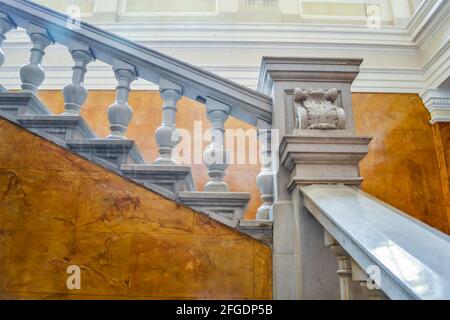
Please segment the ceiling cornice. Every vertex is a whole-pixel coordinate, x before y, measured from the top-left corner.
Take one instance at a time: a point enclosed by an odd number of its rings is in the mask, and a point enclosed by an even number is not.
[[[449,15],[450,0],[426,0],[416,11],[406,27],[394,26],[383,26],[379,29],[368,29],[363,26],[349,25],[345,26],[301,24],[259,24],[187,23],[183,25],[172,23],[132,23],[96,24],[101,28],[119,35],[155,50],[159,50],[206,69],[251,88],[256,88],[259,74],[259,60],[262,55],[296,56],[303,57],[314,56],[364,59],[360,73],[352,88],[354,92],[405,92],[420,93],[446,75],[441,74],[446,65],[442,58],[448,51],[448,42],[427,56],[421,56],[424,47],[445,24]],[[21,87],[17,69],[24,60],[16,55],[27,55],[25,48],[30,48],[29,38],[22,29],[7,34],[7,39],[4,44],[7,60],[0,72],[3,79],[2,83],[8,88],[13,89]],[[45,89],[60,89],[70,80],[70,62],[62,58],[61,63],[49,56],[61,55],[65,49],[59,46],[50,46],[47,50],[48,57],[44,61],[43,67],[48,70],[47,79],[40,88]],[[109,81],[109,71],[105,66],[93,64],[89,68],[86,86],[91,89],[102,89],[113,88],[113,81]],[[138,82],[135,87],[141,89],[153,89],[157,87]],[[237,57],[246,56],[247,60],[225,58],[229,56]],[[15,54],[15,58],[8,57]],[[196,57],[201,56],[203,60]]]

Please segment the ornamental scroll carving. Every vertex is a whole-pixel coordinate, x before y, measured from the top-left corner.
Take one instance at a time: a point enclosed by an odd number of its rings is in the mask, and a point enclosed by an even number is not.
[[[338,106],[336,102],[338,95],[338,90],[334,88],[326,90],[324,89],[300,89],[298,88],[294,90],[294,106],[296,109],[298,124],[296,129],[313,129],[328,130],[345,129],[345,113],[344,109]]]

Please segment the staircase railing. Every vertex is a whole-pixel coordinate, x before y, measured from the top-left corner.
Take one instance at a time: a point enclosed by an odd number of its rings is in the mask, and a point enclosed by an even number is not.
[[[224,124],[228,117],[232,116],[260,129],[270,129],[272,118],[272,99],[268,96],[191,65],[130,41],[81,21],[74,23],[72,18],[64,14],[26,0],[0,0],[0,49],[7,32],[19,26],[26,30],[32,44],[29,63],[21,67],[20,74],[23,92],[36,93],[45,78],[45,71],[41,65],[47,47],[55,43],[66,46],[74,60],[72,82],[63,88],[65,111],[60,116],[78,116],[89,93],[83,84],[89,63],[95,60],[99,60],[111,66],[117,80],[116,99],[108,109],[110,133],[106,138],[111,140],[110,144],[116,144],[118,148],[131,146],[117,141],[126,139],[126,132],[133,115],[132,107],[128,105],[128,97],[131,83],[139,77],[158,85],[163,102],[162,111],[162,123],[155,133],[155,137],[160,155],[153,163],[157,165],[176,165],[170,154],[178,142],[172,138],[176,135],[175,115],[177,111],[177,101],[183,96],[205,104],[209,120],[212,126],[211,133],[213,137],[210,145],[205,152],[211,154],[223,154],[223,164],[214,162],[206,165],[210,179],[204,188],[206,192],[229,192],[229,187],[223,180],[229,160],[224,144]],[[96,154],[106,153],[98,146],[100,142],[95,145],[68,141],[67,145],[81,153],[91,152],[95,149]],[[271,196],[266,192],[272,188],[261,186],[266,210]],[[0,66],[4,61],[4,53],[0,50]],[[139,163],[142,159],[135,154],[135,162]],[[130,172],[130,167],[124,167],[122,172]],[[249,202],[243,198],[240,203]],[[267,153],[267,148],[261,152]],[[263,167],[263,172],[268,170]]]
[[[312,185],[301,188],[305,208],[322,225],[324,232],[324,244],[329,247],[336,256],[338,261],[337,273],[339,278],[340,297],[345,300],[357,298],[351,282],[359,282],[370,299],[446,299],[450,299],[450,237],[438,231],[361,191],[345,186]]]

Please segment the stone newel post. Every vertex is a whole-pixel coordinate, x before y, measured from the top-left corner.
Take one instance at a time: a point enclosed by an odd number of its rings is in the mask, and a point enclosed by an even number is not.
[[[280,162],[274,175],[273,232],[273,263],[274,299],[338,299],[341,291],[344,298],[349,297],[348,285],[348,261],[340,258],[341,272],[341,289],[339,278],[336,274],[337,260],[331,249],[323,245],[324,230],[320,223],[304,208],[300,187],[312,184],[344,184],[358,186],[362,180],[359,174],[359,163],[368,151],[369,138],[355,136],[350,86],[358,73],[361,60],[349,59],[333,59],[264,57],[258,86],[258,90],[273,97],[272,129],[279,132],[279,139],[272,139],[272,144],[278,145],[278,155],[271,156]]]

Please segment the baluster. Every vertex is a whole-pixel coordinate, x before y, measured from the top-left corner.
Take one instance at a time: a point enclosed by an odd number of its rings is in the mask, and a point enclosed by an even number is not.
[[[210,129],[211,137],[211,142],[204,152],[204,159],[208,172],[210,178],[204,187],[204,190],[208,192],[225,192],[229,191],[229,187],[223,180],[224,175],[230,160],[230,152],[224,148],[224,139],[225,133],[224,124],[228,117],[230,112],[230,107],[212,98],[208,98],[206,102],[208,120],[212,123],[212,128]]]
[[[163,100],[162,110],[163,112],[162,121],[162,125],[156,130],[155,135],[156,141],[159,147],[159,152],[160,156],[155,160],[155,163],[162,164],[176,164],[172,158],[172,149],[178,144],[179,140],[176,135],[178,131],[175,125],[175,118],[177,110],[177,101],[182,97],[182,87],[166,79],[161,79],[159,84],[160,94]]]
[[[20,76],[22,83],[21,87],[25,91],[36,92],[39,86],[41,85],[45,78],[45,73],[41,66],[42,61],[45,54],[44,50],[48,46],[54,42],[47,30],[41,27],[34,25],[30,24],[27,29],[27,32],[32,42],[33,46],[30,51],[31,53],[29,63],[23,66],[20,71]]]
[[[14,23],[6,13],[2,12],[0,12],[0,66],[2,66],[5,60],[5,55],[2,49],[3,43],[6,38],[6,33],[10,31],[12,29],[17,27]]]
[[[368,285],[372,280],[362,268],[352,259],[351,262],[352,276],[352,280],[358,282],[363,290],[367,293],[368,300],[387,300],[389,299],[382,290],[377,287],[376,284]]]
[[[81,107],[87,98],[88,91],[83,84],[87,70],[86,68],[89,63],[95,59],[89,47],[89,46],[77,43],[69,47],[69,50],[75,63],[72,69],[73,70],[72,79],[72,83],[66,85],[63,89],[63,94],[65,103],[64,106],[65,110],[61,115],[79,115]]]
[[[256,220],[273,220],[272,214],[273,196],[273,177],[271,157],[271,136],[270,125],[266,122],[258,120],[258,135],[259,141],[261,162],[262,166],[261,171],[256,178],[256,182],[261,194],[261,199],[263,200],[263,204],[257,209]]]
[[[339,277],[340,287],[340,300],[353,300],[352,287],[352,277],[351,258],[343,248],[339,244],[329,233],[324,230],[325,245],[330,248],[337,258],[338,266],[337,273]]]
[[[108,115],[111,133],[107,138],[114,139],[126,139],[125,134],[129,123],[132,117],[132,110],[128,104],[128,99],[131,82],[137,79],[137,74],[134,66],[120,60],[116,60],[113,65],[113,68],[118,84],[116,88],[116,101],[108,107]]]

